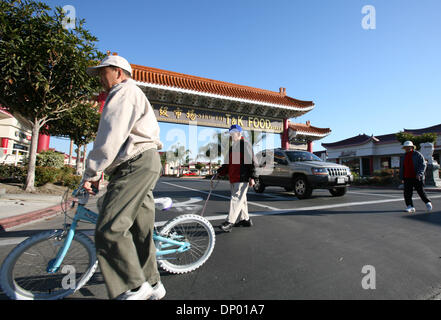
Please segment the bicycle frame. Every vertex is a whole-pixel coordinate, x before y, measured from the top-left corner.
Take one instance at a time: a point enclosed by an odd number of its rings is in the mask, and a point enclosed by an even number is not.
[[[50,273],[54,273],[58,271],[65,256],[69,249],[75,234],[78,222],[83,221],[95,224],[97,224],[98,214],[84,207],[84,205],[79,204],[72,222],[68,231],[63,245],[58,252],[56,257],[49,262],[46,270]],[[161,248],[156,251],[156,256],[161,257],[169,254],[185,252],[190,249],[190,242],[180,241],[161,236],[154,229],[153,240],[156,242],[161,242]],[[174,246],[178,246],[178,248],[169,249]]]

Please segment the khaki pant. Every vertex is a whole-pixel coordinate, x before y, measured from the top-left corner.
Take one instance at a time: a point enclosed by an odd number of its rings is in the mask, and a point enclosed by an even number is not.
[[[230,185],[231,193],[231,197],[229,214],[226,220],[230,223],[236,223],[242,220],[248,220],[249,218],[248,212],[247,197],[248,183],[231,183]]]
[[[112,175],[105,194],[98,202],[99,214],[95,235],[95,242],[98,260],[107,288],[109,296],[112,299],[124,292],[138,287],[147,280],[152,285],[161,279],[157,268],[156,257],[156,250],[153,239],[153,232],[155,216],[155,206],[152,192],[159,178],[161,168],[161,164],[158,152],[154,149],[150,149],[119,166]]]

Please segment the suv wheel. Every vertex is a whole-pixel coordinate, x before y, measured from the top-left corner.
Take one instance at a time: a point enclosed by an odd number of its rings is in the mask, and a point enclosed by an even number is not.
[[[256,179],[253,188],[256,193],[260,193],[264,192],[265,188],[265,186],[261,180],[260,179]]]
[[[297,198],[301,199],[305,199],[310,197],[312,193],[312,188],[309,186],[305,177],[300,176],[294,179],[294,183],[293,188],[294,186],[294,192]]]
[[[329,193],[330,192],[332,196],[341,196],[345,195],[345,194],[347,190],[346,186],[341,188],[337,188],[329,189]]]

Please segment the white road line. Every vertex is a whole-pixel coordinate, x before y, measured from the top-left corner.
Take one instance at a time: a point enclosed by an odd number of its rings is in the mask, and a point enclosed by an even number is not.
[[[390,195],[385,194],[371,193],[357,192],[351,191],[346,192],[349,194],[354,194],[375,196],[390,197],[394,198],[398,197],[402,198],[403,197],[402,194]]]
[[[330,205],[314,206],[304,207],[293,209],[286,209],[282,210],[259,204],[255,203],[248,203],[258,206],[269,208],[272,210],[270,211],[264,211],[249,213],[250,217],[254,217],[270,215],[274,215],[299,212],[304,211],[322,210],[336,208],[365,205],[404,201],[404,198],[397,198],[395,199],[376,200],[370,201],[355,202],[336,204]],[[21,242],[27,238],[21,237],[19,238],[13,238],[2,240],[0,240],[0,246],[3,246],[17,244]],[[227,216],[226,214],[223,215],[205,216],[206,219],[211,221],[216,220],[225,220]],[[173,184],[166,182],[161,182],[168,184],[178,187],[202,193],[208,194],[208,192],[198,190]],[[164,225],[168,220],[166,221],[161,221],[155,222],[155,226],[159,227]],[[93,230],[85,230],[81,232],[88,234],[86,235],[92,236],[94,232]],[[436,199],[441,198],[441,195],[431,195],[429,199]],[[222,198],[231,199],[225,196],[211,193],[214,195]],[[420,199],[417,195],[412,200],[416,200]]]
[[[270,215],[274,215],[292,213],[306,211],[321,210],[335,208],[347,207],[352,206],[356,206],[372,204],[385,203],[391,202],[404,201],[404,199],[389,199],[385,200],[369,201],[347,203],[331,205],[315,206],[307,207],[292,209],[281,210],[265,211],[249,213],[249,217],[254,217]],[[227,215],[218,215],[214,216],[205,216],[209,220],[221,220],[225,219]],[[437,196],[433,196],[430,198],[441,198],[441,195]],[[419,197],[412,198],[415,200],[419,199]]]
[[[205,194],[208,194],[209,192],[199,190],[192,188],[186,187],[179,185],[167,182],[162,182],[160,183],[166,184],[180,188],[181,188],[197,192]],[[248,204],[249,204],[265,208],[272,210],[280,210],[280,209],[266,205],[264,205],[257,203],[249,201],[248,200]],[[231,197],[218,194],[214,193],[211,193],[211,195],[226,199],[230,200],[231,198]]]
[[[268,194],[269,193],[264,193],[259,195],[270,198],[278,200],[290,201],[293,200],[299,200],[294,196],[296,195],[292,195],[292,197],[286,197],[278,195]]]

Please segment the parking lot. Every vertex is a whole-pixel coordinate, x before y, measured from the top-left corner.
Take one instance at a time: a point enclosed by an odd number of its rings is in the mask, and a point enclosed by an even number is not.
[[[440,299],[441,288],[441,196],[439,192],[428,192],[433,204],[434,210],[428,213],[418,195],[413,195],[417,213],[410,214],[404,212],[404,203],[401,190],[372,188],[350,188],[344,197],[332,197],[327,190],[315,190],[309,200],[299,200],[282,188],[270,187],[261,194],[248,191],[248,206],[255,226],[248,228],[234,228],[231,233],[223,233],[216,227],[223,222],[228,212],[230,195],[228,181],[220,181],[207,203],[205,215],[216,228],[216,245],[212,256],[204,266],[192,273],[183,275],[170,275],[162,272],[162,280],[167,290],[166,299],[175,300],[212,299],[216,300],[257,299],[281,300],[288,299]],[[160,178],[155,191],[155,197],[171,197],[176,205],[169,212],[157,212],[156,220],[158,225],[181,213],[200,213],[209,190],[209,181],[200,179]],[[0,240],[0,262],[17,241],[36,230],[48,229],[62,226],[63,217],[59,217],[33,224],[2,234]],[[107,297],[102,277],[99,270],[86,286],[70,298],[75,299],[99,299]],[[90,225],[83,226],[93,233]],[[370,286],[366,288],[367,275]]]

